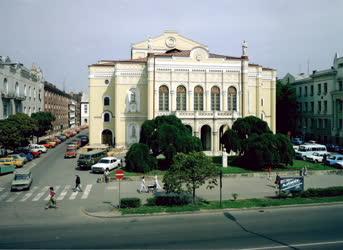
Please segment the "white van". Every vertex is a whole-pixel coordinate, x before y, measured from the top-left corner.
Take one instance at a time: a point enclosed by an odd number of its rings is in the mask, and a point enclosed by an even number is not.
[[[306,160],[306,156],[309,156],[316,152],[319,153],[324,154],[328,154],[327,149],[325,145],[310,143],[305,143],[307,144],[300,145],[298,149],[296,150],[295,151],[295,157],[298,159]]]

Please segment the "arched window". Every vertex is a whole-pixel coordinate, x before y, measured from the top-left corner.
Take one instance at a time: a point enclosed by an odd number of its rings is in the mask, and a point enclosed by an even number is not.
[[[169,109],[169,90],[167,86],[164,85],[159,87],[159,110],[162,111],[168,111]]]
[[[132,103],[136,103],[136,89],[130,89],[129,100],[130,105]]]
[[[109,106],[110,104],[110,98],[108,97],[104,97],[104,106]]]
[[[197,111],[203,111],[203,88],[200,86],[196,86],[194,90],[194,110]]]
[[[176,100],[177,106],[177,110],[186,110],[186,88],[183,86],[178,86],[177,89],[177,95]]]
[[[31,99],[31,86],[29,86],[29,99]]]
[[[25,83],[24,88],[24,94],[26,97],[27,93],[27,87]]]
[[[220,89],[216,86],[215,86],[211,88],[211,110],[213,111],[217,111],[215,110],[219,111],[220,109]]]
[[[3,82],[4,82],[4,91],[7,95],[8,93],[8,83],[6,77]]]
[[[109,113],[105,113],[104,116],[104,122],[110,122],[110,114]]]
[[[235,88],[231,86],[230,88],[229,86],[228,93],[228,110],[231,111],[237,111],[237,93],[236,88]]]

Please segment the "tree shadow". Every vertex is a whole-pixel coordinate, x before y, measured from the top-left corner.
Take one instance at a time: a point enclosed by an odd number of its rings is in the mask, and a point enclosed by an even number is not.
[[[224,216],[230,220],[236,223],[240,228],[246,232],[257,236],[268,240],[274,242],[283,246],[285,246],[291,249],[298,250],[298,248],[296,248],[288,244],[277,240],[269,237],[262,234],[257,233],[249,230],[242,225],[235,217],[228,212],[224,212]]]

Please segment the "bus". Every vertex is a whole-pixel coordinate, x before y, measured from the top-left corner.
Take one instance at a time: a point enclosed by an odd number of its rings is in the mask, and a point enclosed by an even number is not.
[[[312,143],[305,143],[305,144],[298,146],[300,147],[296,150],[295,151],[295,157],[298,159],[306,160],[306,156],[312,155],[312,154],[316,152],[319,153],[328,154],[326,146],[324,145]]]

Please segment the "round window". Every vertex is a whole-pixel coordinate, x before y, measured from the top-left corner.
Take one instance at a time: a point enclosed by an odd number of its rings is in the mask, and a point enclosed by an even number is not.
[[[106,79],[105,82],[105,84],[109,84],[109,80]]]

